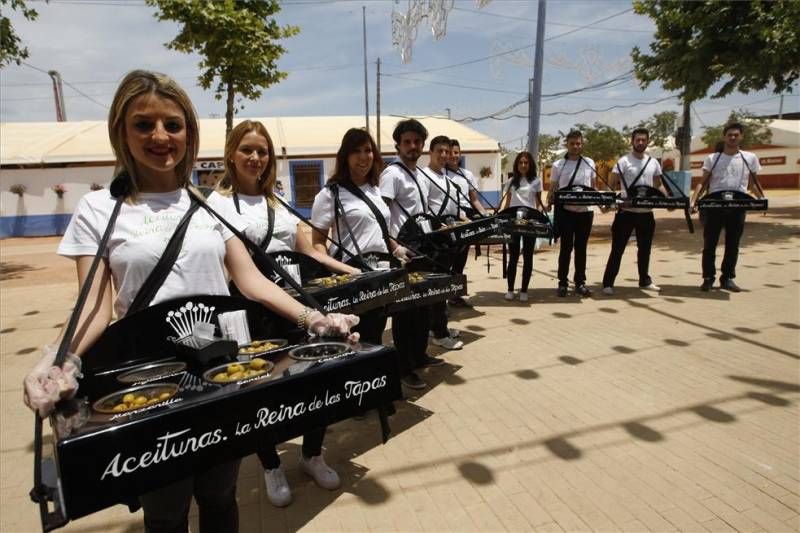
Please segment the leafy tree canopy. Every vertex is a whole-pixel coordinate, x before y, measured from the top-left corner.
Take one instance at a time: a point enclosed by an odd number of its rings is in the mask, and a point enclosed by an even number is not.
[[[740,122],[744,127],[743,138],[740,146],[745,149],[754,145],[765,144],[771,143],[772,139],[772,132],[768,126],[770,119],[761,118],[745,110],[739,109],[731,112],[725,123],[715,126],[706,128],[701,139],[707,147],[714,148],[717,143],[723,141],[723,133],[724,125],[733,122]]]
[[[273,0],[146,0],[147,4],[159,8],[158,19],[174,21],[181,24],[180,32],[172,41],[166,44],[168,48],[186,53],[197,52],[201,57],[199,83],[205,90],[212,87],[218,100],[226,94],[226,120],[227,132],[232,128],[235,94],[251,100],[260,98],[262,90],[283,80],[288,74],[278,70],[277,62],[286,49],[273,41],[290,37],[299,33],[299,28],[295,26],[279,26],[272,16],[280,11],[279,1]]]
[[[735,90],[744,93],[763,89],[772,84],[775,93],[790,91],[792,85],[800,76],[800,2],[796,0],[706,1],[634,0],[635,13],[649,16],[656,25],[655,41],[650,44],[650,53],[646,53],[635,47],[632,52],[635,74],[643,89],[658,79],[667,90],[681,90],[685,100],[694,101],[704,98],[715,83],[722,82],[721,86],[711,97],[716,98],[726,96]]]
[[[5,6],[9,6],[13,10],[19,10],[27,20],[34,21],[38,16],[36,10],[27,7],[25,0],[0,0],[0,6],[4,7],[0,13],[0,69],[14,62],[18,65],[30,56],[27,47],[23,46],[21,40],[14,30],[9,17],[6,16]]]
[[[540,134],[539,136],[538,153],[538,167],[540,171],[554,162],[557,156],[555,152],[559,150],[561,137],[560,135]]]
[[[629,140],[632,130],[638,128],[644,128],[648,129],[650,136],[650,145],[664,149],[668,138],[674,134],[675,130],[678,113],[674,111],[657,112],[649,118],[637,124],[633,129],[626,126],[623,129],[623,133]]]

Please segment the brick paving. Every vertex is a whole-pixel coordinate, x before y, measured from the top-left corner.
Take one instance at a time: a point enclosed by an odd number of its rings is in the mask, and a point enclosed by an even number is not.
[[[399,403],[389,444],[379,444],[377,419],[349,420],[328,428],[326,458],[340,472],[344,487],[332,493],[317,488],[297,469],[298,440],[280,447],[295,501],[286,509],[275,509],[267,502],[257,459],[248,456],[242,464],[238,489],[242,532],[259,531],[799,531],[800,522],[800,208],[797,191],[771,191],[770,213],[748,215],[737,280],[746,292],[699,292],[701,235],[688,235],[679,214],[659,212],[652,261],[652,277],[663,289],[659,296],[637,290],[634,244],[626,252],[614,297],[601,296],[598,285],[609,249],[610,214],[596,217],[587,273],[595,293],[591,299],[555,297],[556,251],[546,248],[536,254],[530,303],[504,302],[499,253],[491,255],[488,275],[485,255],[467,265],[473,309],[453,309],[450,326],[462,330],[464,350],[440,353],[449,364],[422,372],[432,387]],[[0,315],[0,532],[37,531],[38,514],[27,495],[31,485],[32,416],[21,403],[21,379],[38,357],[38,346],[54,338],[76,295],[72,262],[54,257],[57,238],[3,240]],[[141,516],[118,506],[70,524],[64,531],[141,532]]]

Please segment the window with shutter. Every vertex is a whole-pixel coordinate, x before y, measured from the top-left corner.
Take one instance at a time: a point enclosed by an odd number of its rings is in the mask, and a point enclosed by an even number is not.
[[[293,195],[295,206],[298,207],[308,208],[312,207],[314,199],[321,189],[323,177],[323,163],[320,159],[315,161],[294,161],[290,162],[290,170],[293,181]]]

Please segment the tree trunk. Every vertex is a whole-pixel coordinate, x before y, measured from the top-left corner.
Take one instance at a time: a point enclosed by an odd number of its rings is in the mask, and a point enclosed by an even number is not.
[[[234,91],[233,82],[229,81],[227,84],[227,90],[226,113],[226,140],[233,127],[232,125],[234,112],[234,98],[235,94]]]

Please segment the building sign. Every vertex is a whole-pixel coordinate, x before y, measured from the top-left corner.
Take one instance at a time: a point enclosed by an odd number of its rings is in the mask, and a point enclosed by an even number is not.
[[[224,161],[196,161],[193,167],[193,170],[200,171],[209,171],[224,170]]]
[[[698,169],[702,168],[703,164],[703,161],[692,161],[690,167],[692,169]]]
[[[786,164],[786,156],[772,156],[770,157],[763,157],[759,158],[759,161],[762,166],[771,165],[782,165]]]

